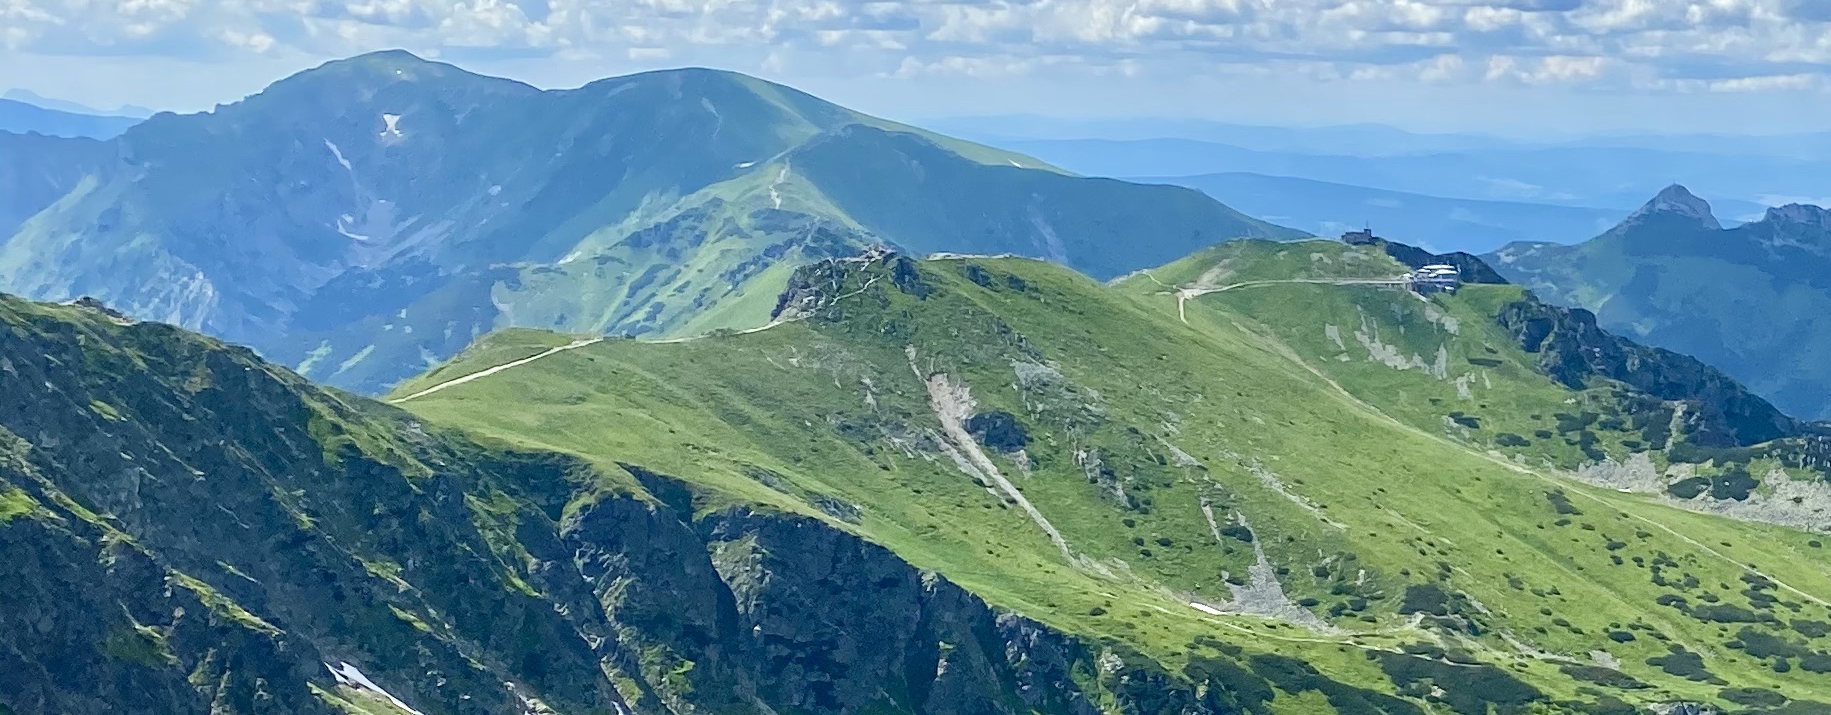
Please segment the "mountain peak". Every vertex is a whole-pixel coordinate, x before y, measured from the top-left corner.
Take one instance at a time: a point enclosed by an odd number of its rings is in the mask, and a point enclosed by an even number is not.
[[[1714,216],[1708,202],[1692,193],[1684,185],[1674,184],[1664,189],[1627,219],[1629,223],[1654,215],[1668,215],[1693,219],[1708,229],[1719,230],[1723,227]]]
[[[403,49],[388,49],[364,53],[326,63],[323,67],[350,67],[374,70],[383,70],[437,67],[452,67],[447,64],[427,59]]]
[[[1815,205],[1795,203],[1777,207],[1770,207],[1761,222],[1776,225],[1809,227],[1824,229],[1831,229],[1831,211]]]
[[[256,106],[284,106],[284,111],[297,112],[307,105],[319,107],[353,101],[369,102],[384,88],[399,85],[419,85],[419,94],[467,104],[480,102],[495,92],[527,93],[540,91],[520,82],[476,74],[447,63],[426,59],[405,50],[394,49],[372,52],[327,62],[277,81],[248,99]]]
[[[391,49],[371,52],[329,62],[278,81],[276,85],[291,83],[302,80],[341,83],[357,77],[407,81],[459,77],[482,79],[482,77],[447,63],[426,59],[404,49]]]
[[[349,58],[348,61],[357,62],[372,61],[407,62],[426,62],[428,61],[405,49],[394,48],[390,49],[380,50],[359,54]]]

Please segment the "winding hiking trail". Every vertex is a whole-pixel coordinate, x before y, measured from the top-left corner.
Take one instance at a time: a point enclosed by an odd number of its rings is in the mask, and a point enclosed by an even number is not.
[[[576,340],[566,345],[554,347],[535,355],[506,363],[472,373],[441,383],[406,396],[387,401],[391,404],[398,404],[441,391],[448,388],[463,384],[516,367],[528,364],[561,352],[588,346],[603,341],[603,337]]]
[[[1177,297],[1179,319],[1187,323],[1185,308],[1187,300],[1215,293],[1250,287],[1280,284],[1300,284],[1385,286],[1402,287],[1407,283],[1400,279],[1280,279],[1270,280],[1249,281],[1214,287],[1192,287],[1176,289],[1175,293]],[[1154,282],[1158,279],[1146,273]]]
[[[559,353],[584,347],[604,341],[605,337],[576,340],[566,345],[554,347],[532,356],[512,361],[453,379],[400,398],[388,400],[389,404],[398,404],[438,392],[442,390],[528,364]],[[684,337],[643,341],[652,344],[675,344],[689,342],[705,338],[712,334],[703,334]],[[793,319],[773,321],[761,326],[732,332],[731,334],[740,335],[760,332],[794,320]]]
[[[513,368],[528,364],[561,352],[584,347],[604,341],[604,336],[592,338],[582,338],[566,345],[554,347],[535,355],[488,368],[453,379],[400,398],[388,400],[389,404],[399,404]],[[760,326],[729,332],[733,335],[743,335],[761,332],[786,323],[798,321],[801,317],[778,318]],[[717,334],[717,332],[682,337],[641,341],[652,344],[677,344],[695,341]],[[875,275],[859,289],[835,298],[834,302],[864,293],[877,281]]]

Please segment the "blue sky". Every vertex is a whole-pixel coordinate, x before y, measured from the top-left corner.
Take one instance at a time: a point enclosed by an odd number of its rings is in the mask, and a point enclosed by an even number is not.
[[[719,66],[782,81],[864,110],[901,118],[1024,112],[1069,117],[1175,116],[1277,124],[1388,123],[1415,129],[1515,134],[1622,131],[1760,133],[1819,130],[1831,93],[1831,0],[0,0],[0,85],[107,107],[125,103],[190,111],[239,98],[282,76],[336,57],[395,47],[544,86],[572,86],[603,76],[681,65]]]

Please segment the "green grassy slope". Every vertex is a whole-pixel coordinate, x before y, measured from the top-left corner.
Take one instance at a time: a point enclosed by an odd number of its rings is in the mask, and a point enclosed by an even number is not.
[[[1393,286],[1335,285],[1327,281],[1393,278],[1408,270],[1379,250],[1327,241],[1291,243],[1235,242],[1125,281],[1119,288],[1151,300],[1166,301],[1164,285],[1238,287],[1189,299],[1182,309],[1190,323],[1250,320],[1253,331],[1273,336],[1313,367],[1388,414],[1417,427],[1463,436],[1485,448],[1530,455],[1538,462],[1567,469],[1650,446],[1662,450],[1670,440],[1671,412],[1636,416],[1635,428],[1613,422],[1599,430],[1584,426],[1593,437],[1570,440],[1575,415],[1600,410],[1617,417],[1631,398],[1617,386],[1602,384],[1575,392],[1542,371],[1537,358],[1521,349],[1515,336],[1496,320],[1505,306],[1529,299],[1521,287],[1469,284],[1457,293],[1424,300]]]
[[[1141,275],[1113,289],[1046,263],[1020,259],[908,260],[821,263],[790,284],[790,313],[807,316],[760,332],[665,344],[616,339],[564,352],[402,404],[416,414],[507,442],[607,460],[631,458],[691,481],[710,504],[756,503],[818,516],[867,537],[995,602],[1070,632],[1121,640],[1163,663],[1187,662],[1215,638],[1255,653],[1296,655],[1334,679],[1415,698],[1433,711],[1472,713],[1526,709],[1609,712],[1610,702],[1733,701],[1750,689],[1806,700],[1831,700],[1831,677],[1803,667],[1831,644],[1812,625],[1831,618],[1818,595],[1831,587],[1831,573],[1809,533],[1688,512],[1642,496],[1586,485],[1532,459],[1517,464],[1425,414],[1429,399],[1456,390],[1433,377],[1426,397],[1361,366],[1339,374],[1306,353],[1314,347],[1266,327],[1282,315],[1228,302],[1240,298],[1279,304],[1322,337],[1321,315],[1352,315],[1355,299],[1238,289],[1191,300],[1181,320],[1174,294],[1140,288]],[[1533,378],[1515,349],[1510,393],[1489,404],[1495,413],[1578,399],[1547,378]],[[1345,260],[1333,244],[1302,244],[1302,260],[1266,255],[1239,262],[1282,264]],[[1197,262],[1151,272],[1159,281],[1210,272]],[[496,364],[481,358],[444,366],[444,375],[466,375]],[[1358,711],[1339,703],[1307,702],[1286,712]],[[1567,449],[1545,446],[1543,462],[1575,459]],[[1475,318],[1475,304],[1434,309]],[[1393,267],[1369,255],[1369,276]]]
[[[488,446],[371,401],[319,389],[241,349],[161,324],[135,323],[95,307],[35,304],[0,295],[0,581],[0,712],[60,712],[423,713],[921,713],[928,715],[1055,713],[1302,713],[1325,701],[1347,703],[1355,712],[1418,715],[1417,707],[1304,669],[1299,660],[1202,639],[1169,668],[1129,647],[1132,637],[1077,637],[1001,609],[849,532],[866,517],[836,491],[757,466],[744,504],[696,497],[637,458],[691,468],[651,449],[602,444],[591,465],[562,455]],[[477,360],[521,359],[556,345],[546,334],[519,330],[465,355]],[[647,420],[659,431],[682,415],[660,410]],[[623,381],[631,392],[669,390],[632,377]],[[1039,572],[1039,583],[1074,586],[1077,580]],[[1334,647],[1298,641],[1293,654]],[[1351,661],[1337,671],[1356,674],[1373,666]],[[1181,609],[1164,614],[1172,624],[1191,618]],[[716,469],[692,479],[729,479]]]
[[[1163,275],[1184,285],[1233,284],[1234,289],[1205,293],[1181,305],[1186,319],[1199,318],[1202,306],[1229,306],[1230,321],[1248,315],[1259,331],[1273,335],[1349,391],[1413,425],[1533,463],[1566,470],[1637,465],[1608,481],[1685,500],[1698,496],[1695,490],[1674,484],[1695,478],[1739,474],[1740,489],[1719,488],[1690,507],[1731,508],[1782,523],[1818,528],[1828,527],[1822,495],[1812,494],[1825,475],[1825,426],[1791,419],[1730,378],[1692,358],[1630,342],[1601,331],[1585,313],[1546,306],[1517,285],[1469,283],[1456,293],[1423,300],[1390,286],[1357,285],[1358,281],[1404,270],[1376,250],[1321,241],[1282,244],[1242,241],[1221,246],[1160,270],[1128,279],[1120,288],[1141,296],[1166,293]],[[1787,497],[1810,497],[1801,509],[1772,510],[1783,491]]]

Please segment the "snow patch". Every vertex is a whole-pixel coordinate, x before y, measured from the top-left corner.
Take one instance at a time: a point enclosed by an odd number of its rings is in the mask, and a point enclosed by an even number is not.
[[[382,114],[381,117],[384,123],[384,129],[381,134],[386,137],[403,137],[398,125],[401,115],[391,114]]]
[[[331,151],[336,161],[347,171],[353,172],[352,164],[344,157],[337,145],[328,139],[324,139],[323,142],[327,148]]]
[[[780,185],[786,181],[789,175],[790,167],[785,164],[770,185],[768,191],[774,208],[779,210],[782,206],[782,198],[779,189]]]
[[[424,715],[373,682],[355,666],[346,662],[340,662],[337,667],[325,662],[326,667],[340,685],[368,691],[385,698],[398,708],[413,715]]]

